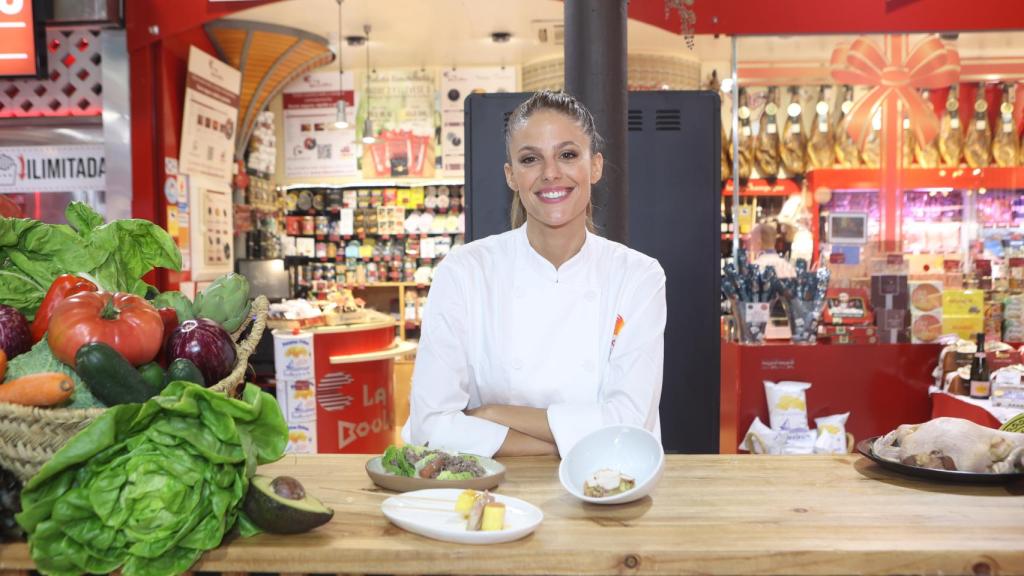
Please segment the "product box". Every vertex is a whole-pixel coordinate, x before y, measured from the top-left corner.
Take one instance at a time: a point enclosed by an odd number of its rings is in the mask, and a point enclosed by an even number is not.
[[[954,316],[961,316],[976,315],[980,318],[984,311],[984,292],[981,290],[944,290],[942,297],[942,311],[943,315]]]
[[[942,305],[943,283],[940,281],[912,281],[908,283],[910,295],[910,311],[914,313],[929,313],[941,309]]]
[[[907,276],[903,274],[884,274],[871,276],[871,303],[874,310],[885,309],[901,309],[905,310],[909,308],[909,288]]]
[[[941,276],[944,272],[944,256],[941,254],[911,254],[907,256],[908,268],[909,275],[937,275]]]
[[[899,330],[880,330],[878,334],[878,342],[884,344],[902,344],[911,343],[912,341],[909,329],[901,329]]]
[[[299,379],[295,380],[285,379],[277,379],[276,384],[277,399],[286,422],[316,422],[316,402],[315,385],[312,379]]]
[[[984,332],[984,317],[980,314],[972,315],[943,315],[941,324],[942,334],[955,334],[966,340],[974,340],[978,333]]]
[[[876,311],[875,319],[880,343],[910,343],[909,321],[910,315],[907,310],[889,309],[882,309]]]
[[[825,338],[832,344],[840,345],[859,344],[875,344],[879,342],[877,328],[873,326],[854,326],[832,325],[823,325],[821,328]]]
[[[919,343],[934,343],[944,333],[942,324],[943,316],[941,309],[928,313],[911,313],[911,342],[916,344]]]

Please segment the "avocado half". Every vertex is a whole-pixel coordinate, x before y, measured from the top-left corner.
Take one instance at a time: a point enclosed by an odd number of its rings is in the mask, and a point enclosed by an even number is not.
[[[267,532],[281,534],[295,534],[309,531],[330,521],[334,514],[333,510],[325,506],[315,497],[307,495],[296,479],[285,476],[271,478],[267,476],[257,475],[252,478],[243,507],[244,512],[259,527]]]

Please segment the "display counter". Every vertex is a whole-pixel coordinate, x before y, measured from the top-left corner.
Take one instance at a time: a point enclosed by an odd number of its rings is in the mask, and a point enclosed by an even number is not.
[[[381,452],[395,440],[395,431],[400,424],[395,418],[397,402],[394,383],[394,360],[415,352],[416,344],[395,338],[396,320],[381,315],[373,320],[357,324],[317,327],[298,332],[275,332],[278,398],[289,426],[289,451],[303,453]]]
[[[513,543],[471,546],[440,542],[409,533],[386,521],[380,504],[393,493],[374,487],[363,469],[369,455],[289,456],[258,471],[265,475],[291,474],[336,512],[331,522],[309,533],[291,536],[264,535],[231,541],[206,554],[192,569],[197,572],[409,574],[771,574],[944,573],[1007,574],[1024,572],[1024,524],[1020,512],[1020,487],[938,484],[896,475],[857,455],[791,457],[667,455],[664,475],[652,495],[632,503],[613,506],[587,505],[570,496],[558,482],[558,459],[548,457],[504,458],[508,474],[497,492],[525,500],[541,508],[545,518],[534,533]],[[29,570],[32,565],[26,544],[0,545],[0,570]]]
[[[857,345],[801,345],[787,344],[745,345],[723,341],[720,389],[720,453],[734,454],[755,417],[768,424],[769,420],[763,382],[789,380],[808,382],[813,385],[807,392],[808,417],[812,423],[814,418],[850,411],[846,429],[858,440],[888,432],[901,424],[923,422],[930,418],[931,410],[928,389],[933,382],[932,372],[941,349],[939,345],[885,344]]]

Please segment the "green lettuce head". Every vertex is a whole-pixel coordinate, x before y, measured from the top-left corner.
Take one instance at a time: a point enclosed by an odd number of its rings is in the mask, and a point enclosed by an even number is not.
[[[287,443],[287,428],[276,400],[253,385],[247,385],[239,401],[189,382],[173,382],[159,395],[142,404],[124,404],[109,409],[68,442],[26,485],[22,493],[22,511],[16,518],[28,534],[32,558],[40,571],[46,574],[110,573],[120,567],[124,575],[170,575],[184,572],[207,550],[217,547],[239,518],[241,504],[256,466],[280,459]]]

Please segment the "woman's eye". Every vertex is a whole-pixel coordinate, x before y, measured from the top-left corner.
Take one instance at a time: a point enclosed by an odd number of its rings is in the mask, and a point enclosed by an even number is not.
[[[522,164],[530,164],[536,161],[536,157],[532,156],[526,156],[522,158],[521,157],[520,162]]]
[[[578,157],[578,155],[576,151],[566,151],[562,152],[561,157],[563,159],[569,160],[574,159]]]

